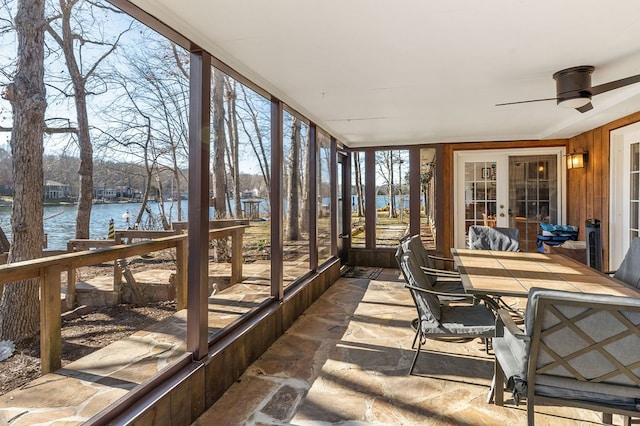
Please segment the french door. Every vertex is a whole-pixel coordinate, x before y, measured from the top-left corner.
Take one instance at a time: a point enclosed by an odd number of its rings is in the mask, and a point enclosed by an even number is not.
[[[610,158],[611,194],[609,233],[610,237],[609,246],[609,269],[616,270],[624,257],[633,239],[640,236],[640,123],[636,123],[611,132]]]
[[[480,225],[515,228],[519,229],[521,248],[525,251],[536,251],[540,221],[557,224],[564,222],[564,212],[561,207],[564,199],[563,187],[564,177],[564,170],[561,166],[565,147],[547,148],[475,151],[457,151],[455,155],[455,173],[454,200],[455,223],[454,230],[455,246],[461,248],[467,245],[468,228],[472,225]]]

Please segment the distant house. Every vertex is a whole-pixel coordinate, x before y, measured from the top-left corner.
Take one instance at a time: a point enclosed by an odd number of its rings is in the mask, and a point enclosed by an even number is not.
[[[107,187],[101,186],[103,187],[94,187],[94,199],[103,200],[114,200],[124,198],[134,199],[135,198],[141,198],[141,192],[132,188],[127,186],[123,186]]]
[[[255,188],[251,190],[246,190],[241,192],[240,197],[243,198],[258,198],[259,194],[259,190],[256,188]]]
[[[68,197],[69,193],[69,185],[64,184],[51,180],[46,180],[44,186],[44,199],[59,199]]]

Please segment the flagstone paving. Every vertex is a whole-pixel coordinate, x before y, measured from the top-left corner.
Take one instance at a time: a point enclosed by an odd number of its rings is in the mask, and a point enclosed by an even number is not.
[[[506,407],[498,407],[486,402],[493,371],[493,357],[485,353],[481,340],[462,343],[428,342],[418,360],[413,377],[407,374],[414,352],[411,348],[413,332],[409,325],[416,313],[410,294],[403,286],[398,270],[385,269],[376,280],[342,278],[305,312],[294,325],[263,354],[217,402],[195,422],[196,426],[214,425],[365,425],[507,425],[526,424],[526,405],[515,406],[508,399]],[[536,425],[587,425],[601,423],[599,413],[560,407],[540,407],[536,412]],[[614,416],[614,420],[621,424],[621,418]]]

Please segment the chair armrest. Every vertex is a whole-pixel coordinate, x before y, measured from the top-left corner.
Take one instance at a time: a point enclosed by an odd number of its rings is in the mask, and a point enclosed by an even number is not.
[[[420,292],[432,294],[438,296],[442,296],[453,297],[463,299],[469,299],[470,301],[474,300],[474,295],[455,293],[441,292],[433,290],[430,290],[419,287],[413,286],[408,284],[404,284],[406,288],[412,289]]]
[[[428,257],[435,260],[451,262],[453,263],[455,259],[443,257],[432,255],[428,255]]]
[[[424,266],[420,266],[420,267],[423,271],[424,272],[431,275],[447,277],[459,278],[459,273],[454,271],[450,271],[433,268],[426,267]]]
[[[509,334],[516,338],[520,340],[526,341],[530,341],[530,337],[522,330],[517,326],[510,313],[510,312],[504,309],[500,309],[497,311],[496,322],[496,337],[503,337],[505,328]]]

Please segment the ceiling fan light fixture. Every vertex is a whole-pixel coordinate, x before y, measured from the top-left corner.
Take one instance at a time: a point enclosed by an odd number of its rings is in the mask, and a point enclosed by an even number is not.
[[[573,97],[575,98],[562,99],[558,99],[558,105],[564,108],[571,109],[581,108],[587,104],[591,101],[590,97]]]

